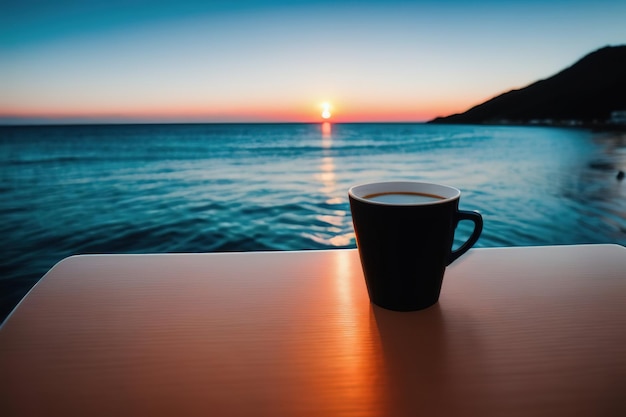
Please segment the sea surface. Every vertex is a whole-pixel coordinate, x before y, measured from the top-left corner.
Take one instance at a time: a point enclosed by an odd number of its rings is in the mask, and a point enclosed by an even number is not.
[[[0,321],[53,264],[72,254],[300,250],[356,247],[347,197],[348,187],[365,182],[400,179],[435,182],[454,186],[462,190],[461,209],[481,211],[485,227],[477,247],[606,243],[626,244],[626,180],[617,180],[617,172],[626,170],[626,134],[570,128],[462,126],[412,124],[185,124],[181,125],[111,125],[0,127],[0,234],[2,241],[0,264]],[[457,243],[467,235],[472,224],[459,225]]]

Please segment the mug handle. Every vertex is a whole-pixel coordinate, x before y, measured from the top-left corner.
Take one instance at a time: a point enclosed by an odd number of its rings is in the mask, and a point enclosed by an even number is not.
[[[448,260],[447,265],[449,265],[470,249],[477,241],[483,229],[483,220],[481,214],[475,211],[464,211],[458,210],[456,218],[455,230],[461,220],[471,220],[474,224],[474,229],[467,241],[460,246],[457,250],[451,251]]]

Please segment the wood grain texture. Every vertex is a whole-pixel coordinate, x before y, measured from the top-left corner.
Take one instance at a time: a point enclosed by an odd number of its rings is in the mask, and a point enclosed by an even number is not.
[[[0,329],[0,416],[172,416],[411,416],[418,415],[441,416],[626,416],[626,248],[615,245],[475,249],[447,269],[440,303],[421,312],[397,313],[370,305],[356,250],[258,253],[76,256],[60,262],[36,286]]]

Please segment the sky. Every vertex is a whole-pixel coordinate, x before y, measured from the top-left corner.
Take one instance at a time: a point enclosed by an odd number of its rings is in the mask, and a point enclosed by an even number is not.
[[[0,124],[49,123],[200,122],[319,122],[323,111],[334,122],[420,122],[464,111],[496,95],[550,76],[602,46],[626,44],[626,0],[565,1],[543,0],[473,0],[301,1],[67,0],[0,0]]]

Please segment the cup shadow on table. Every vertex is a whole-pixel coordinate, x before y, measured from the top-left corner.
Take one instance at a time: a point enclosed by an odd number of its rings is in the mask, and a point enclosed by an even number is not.
[[[481,351],[476,347],[480,342],[478,335],[472,333],[471,326],[460,332],[446,323],[445,315],[438,303],[426,309],[412,312],[395,312],[373,305],[370,309],[370,321],[372,328],[372,337],[377,338],[382,348],[384,377],[382,383],[382,397],[395,416],[408,415],[417,412],[421,415],[437,416],[442,415],[479,415],[481,411],[475,398],[482,395],[480,386],[466,386],[473,375],[479,374],[482,361],[480,357],[475,357],[475,353]]]

